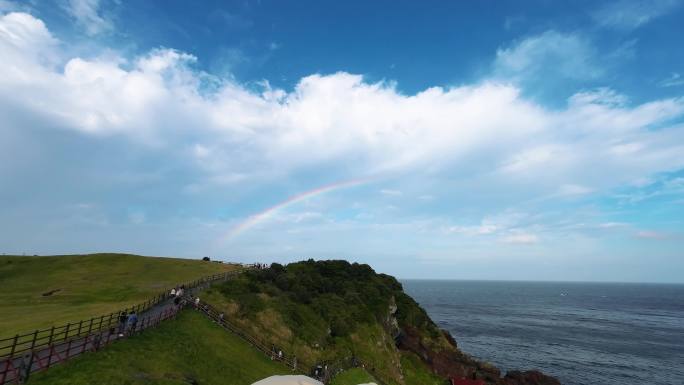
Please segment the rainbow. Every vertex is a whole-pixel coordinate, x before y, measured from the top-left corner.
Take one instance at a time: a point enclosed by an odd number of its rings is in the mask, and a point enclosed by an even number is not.
[[[291,197],[252,216],[231,228],[221,239],[223,242],[231,240],[258,224],[267,220],[274,214],[280,210],[284,209],[312,197],[321,195],[326,193],[344,188],[360,185],[369,182],[371,178],[355,179],[326,185],[307,191]]]

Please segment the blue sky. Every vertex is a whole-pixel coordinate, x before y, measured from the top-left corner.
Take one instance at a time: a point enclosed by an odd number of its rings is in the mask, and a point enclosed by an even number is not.
[[[684,36],[684,2],[676,0],[555,2],[551,1],[409,2],[256,1],[224,2],[68,0],[51,2],[0,0],[0,253],[46,254],[115,251],[186,257],[209,256],[238,261],[289,261],[305,258],[344,258],[369,263],[378,270],[406,278],[435,278],[684,282],[684,54],[679,36]]]

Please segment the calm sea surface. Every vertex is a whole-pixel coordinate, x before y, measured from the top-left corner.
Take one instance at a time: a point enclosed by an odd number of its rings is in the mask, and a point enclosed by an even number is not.
[[[473,356],[493,363],[503,370],[536,368],[556,377],[565,385],[635,385],[639,384],[668,385],[684,385],[684,285],[593,283],[569,283],[403,280],[404,290],[420,303],[439,326],[451,332],[462,350]]]

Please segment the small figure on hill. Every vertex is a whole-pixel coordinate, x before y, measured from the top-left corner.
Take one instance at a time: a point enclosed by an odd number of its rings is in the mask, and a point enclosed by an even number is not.
[[[177,292],[175,288],[172,288],[170,292],[171,297],[172,296],[176,296],[176,295]]]
[[[119,315],[118,319],[119,323],[119,327],[118,334],[119,332],[119,337],[123,337],[126,326],[128,320],[128,316],[126,312],[122,311]]]
[[[222,311],[219,315],[219,321],[222,325],[224,322],[224,314]]]
[[[177,297],[181,297],[183,295],[184,289],[182,285],[181,288],[180,288],[176,291],[176,295]]]
[[[200,299],[199,297],[195,297],[194,303],[196,308],[197,309],[199,310]]]
[[[279,350],[278,353],[278,359],[281,360],[282,360],[283,356],[283,354],[282,350]]]
[[[128,316],[129,332],[131,334],[133,334],[136,330],[138,319],[138,317],[135,311],[131,311],[130,315]]]

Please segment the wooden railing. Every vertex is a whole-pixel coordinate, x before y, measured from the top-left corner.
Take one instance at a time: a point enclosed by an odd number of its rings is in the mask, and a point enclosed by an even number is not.
[[[122,312],[134,312],[140,315],[140,320],[132,332],[136,333],[171,317],[175,314],[166,309],[152,315],[142,315],[171,298],[170,289],[158,294],[144,302],[118,311],[92,318],[22,334],[17,334],[12,337],[0,339],[0,385],[6,384],[11,382],[20,383],[32,372],[39,370],[44,370],[55,364],[66,360],[89,350],[95,350],[119,338],[118,328],[119,324],[118,315]],[[209,275],[193,281],[177,285],[176,287],[184,286],[188,293],[203,288],[216,281],[224,280],[251,268],[247,267],[240,269],[218,274]]]
[[[345,370],[359,367],[366,368],[370,367],[361,360],[357,358],[351,358],[339,360],[329,363],[324,362],[316,363],[307,362],[297,358],[296,355],[286,352],[276,347],[276,345],[263,339],[253,335],[221,315],[225,313],[205,301],[197,306],[193,306],[222,327],[240,338],[275,361],[280,361],[294,371],[311,376],[324,383],[328,383],[338,374]],[[373,374],[376,381],[379,385],[387,385],[384,381],[380,380],[374,372]]]

